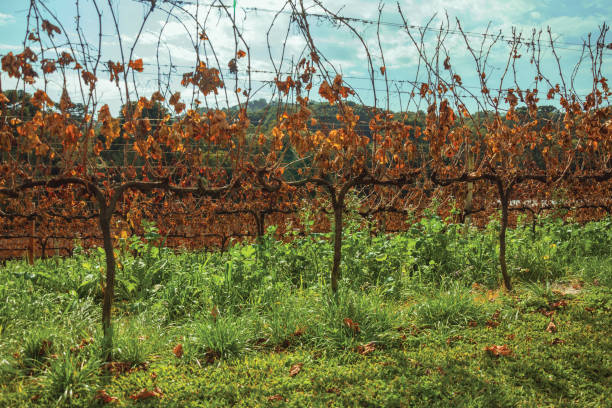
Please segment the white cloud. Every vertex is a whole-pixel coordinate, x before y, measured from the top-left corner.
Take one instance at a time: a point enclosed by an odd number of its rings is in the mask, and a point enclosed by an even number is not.
[[[21,48],[22,50],[22,46],[20,45],[2,44],[0,44],[0,50],[13,51],[13,52],[17,51]]]
[[[598,26],[604,22],[596,16],[587,17],[581,16],[560,16],[545,20],[540,24],[543,28],[550,26],[553,33],[557,33],[565,37],[567,36],[585,38],[591,32],[598,32]]]
[[[535,3],[527,0],[517,0],[512,3],[504,0],[458,0],[452,3],[444,0],[400,0],[400,5],[409,24],[422,27],[437,12],[437,16],[426,36],[424,49],[430,58],[435,49],[436,31],[447,20],[444,13],[448,12],[450,28],[456,30],[455,16],[460,19],[465,30],[473,33],[468,39],[470,45],[479,48],[482,38],[477,34],[484,32],[491,22],[489,32],[511,34],[513,26],[529,36],[533,26],[545,28],[549,24],[553,31],[574,41],[597,26],[596,17],[562,16],[546,19],[554,5],[543,1]],[[274,26],[270,29],[276,11],[285,5],[285,0],[237,0],[236,23],[249,47],[252,70],[273,71],[271,57],[278,68],[282,56],[282,71],[286,73],[292,60],[295,65],[303,55],[307,42],[295,23],[288,31],[290,16],[285,13],[279,14]],[[144,73],[136,74],[140,95],[155,87],[157,76],[156,57],[159,34],[162,29],[159,53],[162,72],[168,70],[170,61],[179,67],[173,70],[172,88],[187,93],[179,84],[181,74],[192,69],[198,59],[191,41],[196,40],[197,24],[193,17],[175,8],[176,17],[172,17],[166,25],[167,14],[155,12],[148,21],[139,39],[133,58],[142,58],[146,64]],[[334,66],[346,76],[362,78],[368,76],[368,67],[363,46],[345,26],[332,26],[328,20],[309,17],[310,29],[315,44]],[[380,39],[384,50],[385,64],[390,78],[414,81],[419,57],[415,47],[405,31],[396,24],[402,23],[393,0],[387,0],[381,21],[392,23],[380,26]],[[217,67],[216,58],[229,84],[227,62],[234,57],[236,51],[231,23],[224,12],[214,9],[207,16],[209,2],[200,0],[202,5],[198,11],[198,22],[203,26],[214,47],[214,56],[208,42],[205,46],[200,43],[200,59],[209,61],[209,65]],[[451,56],[451,65],[464,79],[464,83],[479,85],[478,79],[468,77],[475,72],[473,60],[462,37],[455,30],[445,39],[444,46]],[[326,8],[343,16],[376,20],[378,16],[378,3],[371,0],[322,0]],[[120,19],[124,53],[131,47],[140,27],[140,8],[127,3]],[[383,64],[378,47],[376,24],[353,23],[354,27],[363,35],[372,54],[378,87],[385,87],[378,68]],[[111,25],[104,21],[105,31],[101,61],[119,60],[119,47]],[[502,41],[492,51],[486,74],[498,75],[508,57],[509,45]],[[118,90],[109,82],[107,73],[99,73],[101,87],[100,94],[102,102],[107,99],[118,107]],[[308,13],[323,13],[322,9],[311,0],[303,0]],[[86,30],[97,46],[97,23],[92,23]],[[253,73],[253,78],[264,81],[274,79],[272,73]],[[239,60],[239,78],[245,77],[247,58]],[[345,78],[356,87],[370,86],[366,80]],[[534,78],[529,67],[520,70],[527,84]],[[571,61],[571,52],[559,50],[564,62]],[[555,71],[556,64],[549,64],[542,69]],[[0,44],[0,50],[17,48],[6,44]],[[188,5],[185,10],[194,15],[196,8]],[[247,51],[246,46],[240,42],[237,48]],[[268,49],[267,36],[269,32],[271,50]],[[6,16],[11,17],[0,13],[0,25]],[[412,33],[419,36],[418,29],[413,29]],[[254,88],[264,83],[257,81]],[[421,69],[419,80],[424,77]]]
[[[13,15],[2,13],[0,11],[0,25],[3,25],[12,23],[15,21],[15,17]]]

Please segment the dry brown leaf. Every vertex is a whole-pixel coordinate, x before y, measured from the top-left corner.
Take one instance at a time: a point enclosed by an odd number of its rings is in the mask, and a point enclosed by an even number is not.
[[[364,345],[358,345],[356,350],[359,354],[366,355],[376,350],[376,345],[373,341]]]
[[[486,323],[486,327],[492,329],[498,327],[500,323],[498,321],[492,320],[488,320]]]
[[[294,337],[299,337],[303,335],[305,333],[306,329],[303,327],[297,327],[293,334]]]
[[[553,321],[550,321],[546,328],[546,332],[547,331],[551,333],[556,333],[557,331],[557,327]]]
[[[513,353],[512,352],[505,344],[500,346],[498,345],[493,345],[485,348],[484,350],[494,356],[507,356]]]
[[[142,390],[135,394],[130,395],[129,398],[135,400],[135,401],[139,401],[152,398],[161,398],[163,397],[163,393],[161,389],[158,387],[156,387],[152,390],[142,389]]]
[[[275,394],[275,395],[268,397],[268,401],[273,401],[271,402],[278,401],[285,401],[285,399],[282,395],[278,394]]]
[[[360,328],[358,323],[349,318],[344,318],[343,320],[344,324],[356,334],[360,332]]]
[[[556,309],[562,307],[566,307],[568,306],[568,302],[565,300],[560,300],[560,301],[552,303],[550,306],[552,307],[550,308]]]
[[[178,343],[173,349],[173,352],[176,357],[181,359],[184,353],[182,344]]]
[[[582,289],[583,283],[584,282],[579,281],[572,283],[572,288],[576,290],[578,290]]]
[[[455,335],[457,336],[448,337],[446,341],[447,345],[452,345],[453,343],[458,341],[463,340],[463,336],[459,335]]]
[[[116,403],[119,401],[117,397],[113,397],[109,395],[106,391],[107,390],[101,389],[103,390],[98,390],[94,399],[102,401],[104,403]]]
[[[540,309],[539,312],[545,316],[549,317],[554,315],[555,313],[555,311],[554,310],[548,311],[544,309]]]
[[[296,376],[301,370],[303,365],[303,363],[298,363],[291,366],[289,375],[292,377]]]

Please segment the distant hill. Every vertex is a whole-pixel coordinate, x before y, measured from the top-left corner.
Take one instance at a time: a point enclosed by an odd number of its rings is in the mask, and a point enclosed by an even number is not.
[[[253,132],[258,131],[264,133],[269,132],[276,122],[277,117],[285,111],[291,112],[299,108],[294,104],[280,104],[276,102],[269,103],[264,99],[259,99],[254,101],[249,102],[247,113]],[[332,129],[338,127],[340,124],[336,117],[338,110],[338,106],[332,106],[327,103],[317,102],[312,102],[307,106],[312,112],[312,116],[318,123],[311,128],[314,129],[327,128]],[[350,101],[345,103],[352,108],[359,117],[358,127],[365,135],[370,136],[369,123],[374,116],[374,108],[365,106]],[[423,126],[424,121],[424,112],[418,114],[409,112],[405,122]],[[237,113],[238,107],[234,106],[228,111],[232,114]]]

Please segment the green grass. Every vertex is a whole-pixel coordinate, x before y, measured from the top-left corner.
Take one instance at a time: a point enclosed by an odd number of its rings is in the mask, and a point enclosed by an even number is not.
[[[259,246],[237,245],[224,253],[181,253],[155,248],[133,236],[116,252],[121,263],[114,314],[114,353],[117,364],[105,367],[100,358],[100,269],[104,260],[101,252],[76,251],[72,258],[39,260],[32,266],[14,260],[0,270],[0,407],[101,406],[105,397],[118,399],[111,406],[422,406],[513,407],[518,406],[593,407],[612,406],[608,396],[612,377],[612,227],[609,219],[583,226],[543,219],[534,237],[524,227],[508,231],[509,266],[516,289],[510,294],[501,289],[495,247],[496,223],[483,231],[467,230],[432,217],[413,226],[407,233],[372,238],[349,221],[343,264],[341,289],[337,295],[329,294],[327,272],[333,255],[326,233],[282,243],[267,235]],[[507,355],[493,355],[486,347],[506,345]],[[135,398],[141,391],[151,391],[149,400]]]

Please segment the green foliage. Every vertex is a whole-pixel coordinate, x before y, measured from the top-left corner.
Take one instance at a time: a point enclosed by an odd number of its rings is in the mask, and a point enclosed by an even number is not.
[[[240,355],[244,350],[246,346],[246,341],[249,337],[248,328],[248,322],[243,319],[238,319],[234,316],[220,316],[216,317],[205,318],[196,322],[193,328],[193,335],[190,341],[191,348],[195,357],[212,361],[218,358],[228,358]]]
[[[49,357],[54,351],[54,334],[48,329],[42,329],[33,331],[24,337],[22,350],[18,357],[21,363],[20,365],[27,369],[32,369],[39,368]]]
[[[113,352],[114,358],[133,367],[146,363],[149,357],[154,354],[156,346],[159,346],[158,340],[163,337],[161,333],[162,328],[156,324],[153,318],[144,313],[116,325],[117,329],[116,338],[114,343],[115,349]]]
[[[333,252],[329,234],[312,234],[283,242],[274,240],[274,228],[255,244],[235,244],[223,253],[175,253],[164,248],[154,225],[146,225],[146,237],[128,237],[117,251],[119,263],[114,357],[127,371],[112,377],[103,370],[99,358],[102,252],[77,249],[73,258],[39,260],[33,265],[12,261],[0,270],[0,406],[20,407],[66,405],[91,407],[100,388],[120,400],[119,406],[266,406],[273,404],[292,406],[351,405],[382,406],[605,406],[612,370],[609,361],[612,282],[611,226],[609,219],[580,226],[551,219],[540,219],[535,235],[523,226],[509,230],[509,264],[517,290],[506,295],[498,287],[496,243],[498,226],[495,222],[482,232],[446,223],[434,215],[411,226],[406,233],[373,237],[357,217],[347,216],[341,289],[335,296],[329,293],[327,280]],[[136,403],[128,396],[158,387],[164,397]],[[483,350],[493,345],[507,345],[511,354],[496,357]],[[301,372],[290,377],[290,367],[302,362]],[[181,343],[185,354],[177,357],[172,349]],[[276,394],[287,400],[274,403],[267,399]],[[546,330],[552,319],[557,329]]]
[[[41,380],[44,399],[56,405],[72,405],[77,400],[82,400],[91,399],[96,389],[95,385],[99,382],[98,374],[100,367],[100,362],[94,358],[88,358],[83,354],[76,355],[70,352],[67,352],[52,360],[48,369],[43,376]]]
[[[441,289],[430,294],[412,306],[411,310],[419,324],[437,327],[440,326],[467,326],[469,322],[483,322],[487,315],[487,308],[480,305],[475,302],[471,292],[467,289],[458,285],[454,284],[448,289]]]

